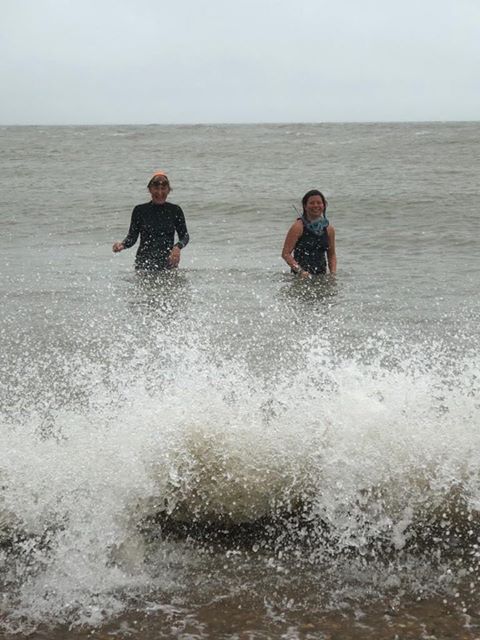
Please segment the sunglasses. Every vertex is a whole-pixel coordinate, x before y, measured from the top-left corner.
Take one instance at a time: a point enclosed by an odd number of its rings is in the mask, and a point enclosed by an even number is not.
[[[153,181],[151,184],[152,187],[167,187],[169,186],[169,182],[165,181]]]

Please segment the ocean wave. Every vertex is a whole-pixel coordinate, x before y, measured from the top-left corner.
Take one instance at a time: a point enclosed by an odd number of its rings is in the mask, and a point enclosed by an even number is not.
[[[298,549],[308,545],[313,556],[400,554],[407,550],[474,555],[479,533],[480,479],[477,467],[480,447],[477,361],[469,357],[449,361],[441,354],[397,347],[395,358],[375,355],[371,344],[351,355],[337,355],[325,335],[318,335],[314,345],[305,345],[302,371],[294,374],[279,361],[275,376],[259,373],[244,360],[213,350],[206,338],[187,330],[172,343],[178,325],[162,323],[163,332],[154,334],[157,344],[131,354],[135,342],[128,343],[129,360],[113,342],[100,361],[85,350],[64,364],[64,386],[58,386],[52,373],[50,382],[57,390],[43,406],[33,388],[40,369],[23,379],[23,395],[14,396],[1,424],[3,449],[0,465],[0,542],[2,560],[16,615],[59,616],[69,598],[77,607],[102,593],[112,615],[120,604],[115,593],[152,585],[147,559],[153,539],[167,550],[162,580],[175,582],[181,572],[171,576],[171,546],[179,539],[197,539],[199,544],[222,541]],[[61,350],[51,357],[61,362]]]

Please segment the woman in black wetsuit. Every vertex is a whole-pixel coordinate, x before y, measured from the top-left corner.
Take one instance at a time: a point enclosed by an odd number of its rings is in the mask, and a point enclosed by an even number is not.
[[[183,212],[179,206],[166,201],[171,189],[168,177],[164,172],[160,171],[153,175],[147,186],[151,196],[151,201],[137,206],[133,209],[129,231],[125,239],[121,242],[114,242],[112,249],[115,253],[134,246],[140,234],[140,242],[135,261],[135,269],[149,271],[156,271],[174,268],[178,266],[180,259],[180,252],[188,243],[189,237]],[[177,233],[178,241],[174,245],[175,233]]]
[[[317,190],[311,190],[305,194],[302,200],[303,215],[296,220],[287,233],[282,252],[282,257],[290,267],[293,272],[303,277],[327,273],[327,267],[330,274],[336,274],[335,230],[329,223],[325,215],[327,205],[327,201],[321,192]]]

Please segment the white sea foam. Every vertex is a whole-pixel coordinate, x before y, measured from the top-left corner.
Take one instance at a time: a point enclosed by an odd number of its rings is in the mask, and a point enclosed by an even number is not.
[[[30,620],[67,619],[76,611],[81,620],[95,624],[122,608],[123,594],[146,588],[172,589],[181,579],[181,572],[170,570],[176,547],[164,542],[163,570],[157,566],[155,579],[144,562],[147,544],[138,528],[146,518],[162,513],[179,522],[216,522],[218,526],[275,518],[286,512],[307,509],[310,518],[328,526],[330,540],[339,549],[365,550],[375,540],[402,550],[415,528],[448,510],[460,494],[465,510],[461,520],[474,519],[480,502],[478,399],[473,389],[479,372],[474,360],[455,363],[455,375],[418,351],[394,367],[384,367],[378,359],[335,356],[325,340],[308,349],[301,377],[279,372],[274,381],[253,373],[240,360],[212,359],[194,337],[184,346],[176,367],[155,377],[151,361],[142,360],[143,354],[120,367],[106,384],[101,367],[85,359],[81,374],[91,393],[83,408],[60,408],[50,413],[48,431],[39,412],[32,406],[2,425],[0,523],[4,543],[3,562],[15,588],[7,605],[15,607],[15,617],[27,615]],[[189,564],[183,549],[182,565]],[[8,562],[15,556],[15,571]]]

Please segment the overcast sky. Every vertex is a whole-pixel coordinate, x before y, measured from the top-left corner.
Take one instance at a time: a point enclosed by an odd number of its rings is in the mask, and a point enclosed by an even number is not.
[[[0,124],[53,124],[383,121],[444,120],[480,120],[480,0],[235,0],[0,0]]]

